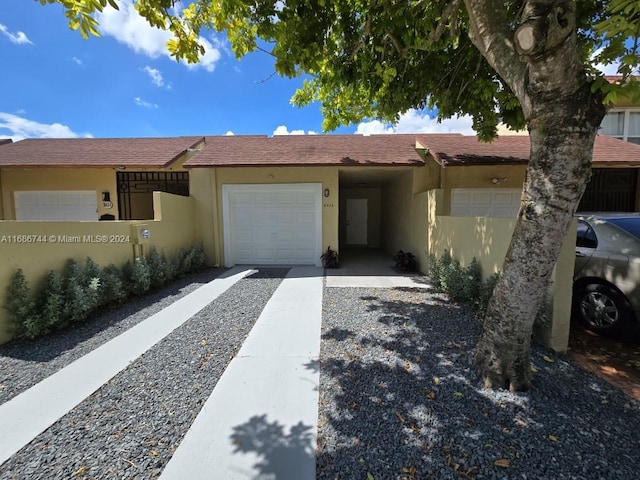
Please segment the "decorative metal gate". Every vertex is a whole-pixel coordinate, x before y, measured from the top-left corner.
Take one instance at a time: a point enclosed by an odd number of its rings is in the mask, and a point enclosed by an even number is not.
[[[636,169],[593,169],[592,178],[586,189],[585,193],[578,208],[578,212],[611,212],[615,211],[620,212],[630,212],[635,211],[637,183],[638,178]]]
[[[116,172],[119,219],[124,220],[143,219],[138,211],[152,211],[152,193],[156,191],[165,192],[178,195],[189,196],[189,172]]]

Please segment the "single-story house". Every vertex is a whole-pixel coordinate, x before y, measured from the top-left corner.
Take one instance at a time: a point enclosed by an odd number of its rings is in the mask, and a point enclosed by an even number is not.
[[[488,144],[460,134],[391,134],[387,135],[247,136],[203,136],[168,138],[74,139],[29,139],[0,145],[0,255],[5,260],[0,268],[0,291],[5,291],[12,273],[28,263],[25,273],[31,280],[63,265],[68,256],[91,257],[100,264],[123,262],[153,246],[166,250],[201,242],[212,265],[261,264],[320,264],[320,256],[329,246],[345,255],[351,247],[380,249],[391,255],[401,249],[415,254],[423,270],[429,253],[439,257],[446,248],[465,265],[474,257],[479,258],[485,277],[500,269],[515,221],[530,148],[528,136],[503,136]],[[594,175],[581,206],[582,210],[640,210],[639,190],[640,145],[601,135],[597,137],[593,157]],[[554,321],[543,342],[560,351],[567,345],[575,238],[566,238],[551,287]],[[5,312],[0,308],[0,342],[10,339]],[[126,243],[92,243],[95,239],[112,238]]]
[[[354,246],[380,248],[390,253],[401,249],[413,251],[423,260],[428,251],[427,192],[438,192],[436,215],[458,217],[515,217],[529,152],[528,136],[503,136],[490,143],[480,143],[475,137],[456,134],[391,134],[387,135],[241,136],[97,139],[29,139],[3,145],[0,149],[0,220],[53,221],[141,220],[154,218],[152,192],[159,191],[192,197],[196,205],[196,231],[213,263],[221,265],[248,264],[318,264],[320,255],[328,246],[337,249]],[[598,136],[594,151],[594,175],[581,205],[581,210],[640,211],[639,180],[640,146],[606,136]]]

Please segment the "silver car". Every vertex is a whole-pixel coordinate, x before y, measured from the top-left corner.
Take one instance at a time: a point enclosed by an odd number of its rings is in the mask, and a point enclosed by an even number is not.
[[[640,214],[604,214],[578,216],[573,295],[573,314],[586,326],[599,333],[615,333],[640,318]]]

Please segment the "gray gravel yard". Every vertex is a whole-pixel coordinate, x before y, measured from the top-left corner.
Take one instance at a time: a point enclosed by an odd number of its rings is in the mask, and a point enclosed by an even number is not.
[[[130,302],[117,309],[104,311],[83,325],[36,340],[18,340],[0,346],[0,405],[120,334],[222,274],[226,269],[211,269],[198,274],[183,278],[162,289]]]
[[[157,477],[165,466],[230,361],[235,355],[267,302],[286,274],[287,269],[264,269],[240,281],[159,343],[35,439],[0,467],[0,476],[3,480],[99,479],[145,479]]]
[[[321,375],[317,478],[325,480],[370,479],[617,479],[638,479],[638,447],[640,443],[640,416],[639,405],[610,386],[556,355],[539,347],[533,348],[534,388],[526,393],[482,391],[480,381],[470,367],[473,349],[480,332],[480,324],[457,306],[449,304],[444,297],[411,289],[326,289],[324,297],[321,357]]]
[[[562,357],[537,346],[533,347],[534,387],[530,392],[516,394],[483,390],[470,364],[481,324],[447,298],[421,289],[324,288],[317,457],[317,480],[458,479],[638,479],[637,462],[640,439],[640,405]],[[238,282],[0,466],[0,480],[105,479],[157,479],[226,368],[289,269],[263,268]],[[210,270],[114,311],[106,312],[82,328],[34,342],[16,342],[0,347],[0,404],[221,274],[221,270]],[[293,445],[305,444],[302,438],[286,438]]]

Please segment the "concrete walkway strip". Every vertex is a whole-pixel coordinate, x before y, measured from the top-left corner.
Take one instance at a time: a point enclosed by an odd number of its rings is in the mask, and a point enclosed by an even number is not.
[[[317,435],[320,335],[321,328],[323,275],[322,269],[314,267],[294,267],[289,272],[264,309],[238,354],[231,362],[163,472],[160,480],[241,479],[274,478],[281,480],[315,480],[315,455]]]
[[[0,406],[0,465],[76,406],[154,345],[190,318],[241,279],[255,272],[254,270],[235,268],[194,291],[179,300],[57,372]]]

